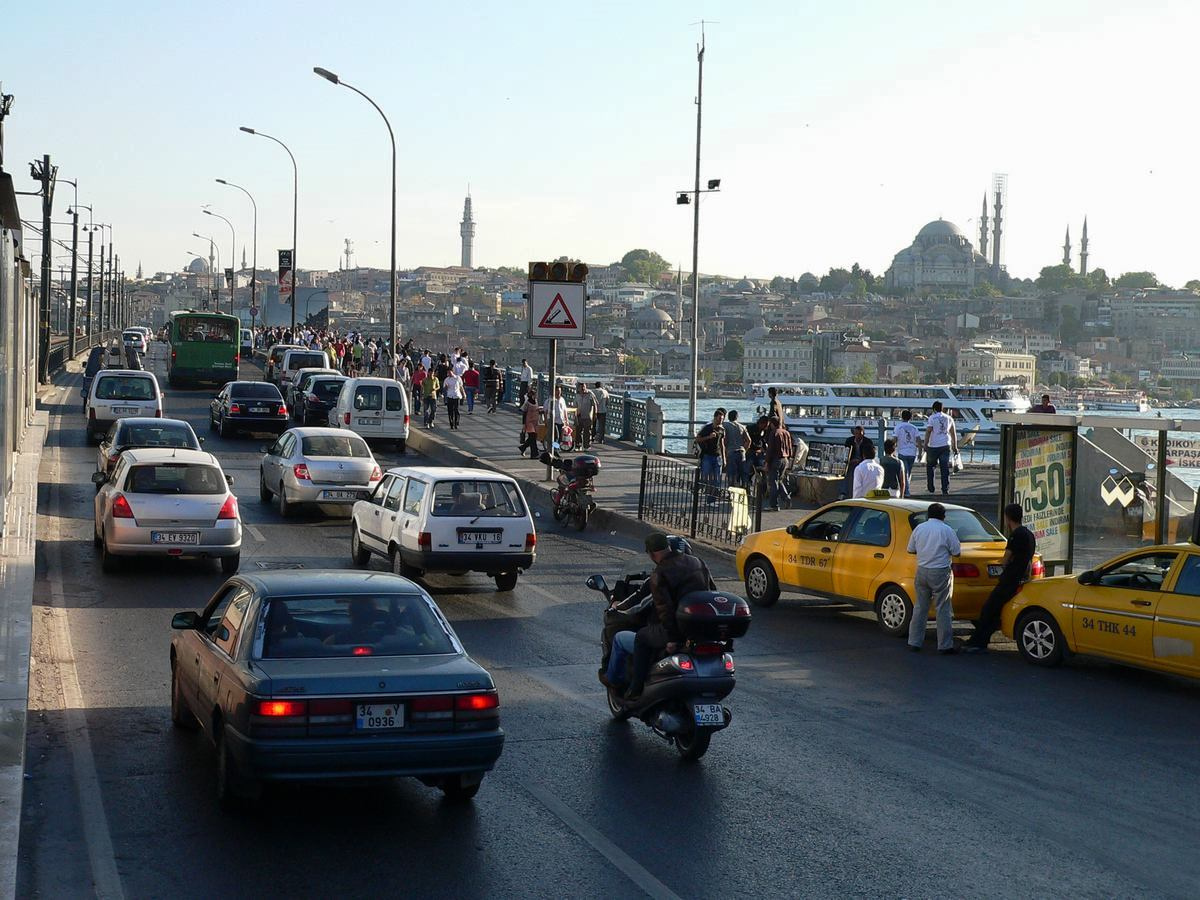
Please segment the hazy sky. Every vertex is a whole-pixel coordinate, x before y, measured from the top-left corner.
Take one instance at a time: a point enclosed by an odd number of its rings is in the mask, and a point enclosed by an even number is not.
[[[247,124],[287,141],[300,166],[300,268],[336,268],[344,237],[354,239],[358,265],[388,265],[388,145],[383,122],[364,100],[311,74],[314,64],[329,68],[371,95],[391,117],[398,143],[399,264],[458,264],[461,202],[470,181],[477,222],[476,265],[513,265],[564,254],[603,264],[638,246],[691,268],[691,209],[674,205],[674,192],[691,184],[694,159],[697,18],[709,17],[703,176],[723,179],[723,191],[702,204],[701,270],[740,276],[796,275],[857,261],[880,274],[925,222],[941,216],[957,223],[976,241],[979,204],[994,171],[1010,175],[1004,262],[1020,277],[1060,260],[1064,228],[1070,223],[1077,263],[1079,225],[1089,216],[1091,263],[1111,273],[1147,268],[1174,285],[1200,275],[1195,243],[1194,41],[1200,21],[1200,2],[1020,0],[999,3],[881,2],[490,2],[85,3],[7,4],[0,39],[0,83],[17,98],[6,128],[6,168],[31,190],[27,162],[47,151],[114,232],[127,269],[179,270],[202,245],[191,232],[214,235],[228,257],[229,230],[199,208],[209,203],[238,227],[238,256],[251,237],[249,204],[242,194],[213,182],[217,176],[246,185],[259,201],[259,266],[291,242],[291,169],[282,148],[237,130]],[[37,200],[22,197],[23,215],[37,218]]]

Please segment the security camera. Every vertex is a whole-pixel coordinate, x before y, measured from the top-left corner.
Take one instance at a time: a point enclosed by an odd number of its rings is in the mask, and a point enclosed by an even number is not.
[[[681,192],[677,198],[677,205],[686,205],[690,203],[691,199],[687,193]]]

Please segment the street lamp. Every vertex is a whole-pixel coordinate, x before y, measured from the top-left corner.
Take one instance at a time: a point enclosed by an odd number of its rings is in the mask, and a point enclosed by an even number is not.
[[[396,219],[396,147],[393,130],[388,119],[379,106],[364,92],[340,80],[339,76],[322,67],[314,67],[314,73],[334,84],[342,86],[358,94],[373,106],[383,119],[387,128],[391,144],[392,162],[391,221],[390,237],[391,249],[390,272],[390,299],[389,342],[392,378],[396,375],[397,341],[396,314],[397,300]]]
[[[203,213],[220,219],[226,223],[230,228],[231,232],[231,272],[235,264],[236,256],[236,237],[234,227],[229,219],[210,210],[201,208]],[[230,314],[235,316],[234,302],[235,278],[231,278],[229,287],[230,289],[230,304],[231,302]]]
[[[241,190],[249,198],[252,205],[253,215],[252,263],[251,300],[251,325],[253,326],[257,308],[256,292],[257,272],[257,206],[254,198],[247,189],[239,185],[229,182],[218,177],[215,182]]]
[[[86,209],[89,213],[89,223],[82,229],[88,236],[87,286],[86,315],[87,322],[86,327],[87,343],[91,344],[93,332],[92,314],[93,308],[93,235],[95,228],[92,223],[93,211],[91,206],[75,204],[75,210]]]
[[[101,229],[100,266],[100,280],[98,296],[99,300],[97,322],[99,331],[103,333],[109,330],[109,320],[111,316],[111,301],[106,299],[106,290],[110,289],[112,274],[111,254],[112,232],[112,225],[103,223],[96,223],[94,227]],[[109,260],[106,276],[105,257],[105,247],[103,229],[108,229],[109,251]]]
[[[219,247],[212,237],[205,236],[194,232],[192,236],[208,241],[210,245],[210,291],[212,288],[213,280],[212,282],[211,262],[214,251],[216,256],[216,268],[219,272],[222,267],[220,262]],[[216,304],[219,313],[219,300]]]
[[[298,169],[294,156],[288,147],[279,139],[267,134],[245,126],[241,126],[240,130],[251,135],[264,137],[280,145],[287,153],[292,162],[294,175],[293,192],[293,230],[292,263],[291,306],[291,330],[294,337],[296,329],[296,289],[298,280],[297,257],[298,193]]]

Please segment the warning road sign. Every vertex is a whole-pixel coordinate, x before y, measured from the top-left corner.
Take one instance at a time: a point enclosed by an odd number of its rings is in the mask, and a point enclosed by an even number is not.
[[[531,337],[567,339],[580,339],[585,335],[584,321],[586,298],[586,287],[583,283],[563,282],[531,282],[529,296],[529,333]]]

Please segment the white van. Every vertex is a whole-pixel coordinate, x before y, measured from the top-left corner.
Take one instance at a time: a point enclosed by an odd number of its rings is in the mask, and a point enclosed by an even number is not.
[[[346,379],[336,402],[329,412],[329,426],[351,430],[368,440],[373,438],[396,441],[399,449],[403,453],[409,435],[410,409],[408,393],[400,382],[390,378],[374,377],[360,377]]]
[[[288,349],[283,353],[278,369],[274,374],[277,387],[286,398],[289,394],[290,386],[296,375],[297,371],[303,368],[329,368],[329,360],[327,354],[322,350],[315,350],[300,348]]]
[[[163,395],[155,376],[148,371],[120,369],[105,369],[96,373],[92,381],[86,404],[86,430],[89,441],[97,439],[105,434],[116,420],[129,417],[150,417],[161,418],[163,414]]]
[[[244,360],[249,361],[253,354],[254,339],[252,330],[248,328],[240,328],[240,354]]]

